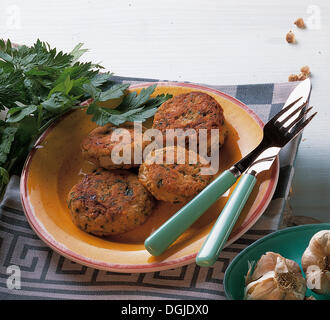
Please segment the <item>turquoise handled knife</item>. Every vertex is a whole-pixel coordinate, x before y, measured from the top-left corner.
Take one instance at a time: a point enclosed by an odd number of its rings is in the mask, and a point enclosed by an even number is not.
[[[241,178],[236,187],[214,225],[198,254],[196,260],[197,265],[204,267],[210,267],[215,263],[229,236],[256,183],[256,177],[259,173],[270,169],[280,149],[275,147],[268,149],[262,153]]]

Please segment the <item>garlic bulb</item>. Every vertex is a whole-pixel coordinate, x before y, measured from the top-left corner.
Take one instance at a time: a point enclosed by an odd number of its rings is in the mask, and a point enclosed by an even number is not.
[[[307,286],[315,292],[319,294],[330,294],[330,230],[322,230],[315,234],[311,239],[309,245],[306,249],[302,257],[301,263],[304,271],[306,275]]]
[[[252,267],[251,265],[246,277],[245,299],[250,300],[304,300],[306,289],[306,282],[302,275],[301,271],[298,264],[292,260],[287,259],[276,253],[272,252],[268,252],[260,258],[252,274]]]

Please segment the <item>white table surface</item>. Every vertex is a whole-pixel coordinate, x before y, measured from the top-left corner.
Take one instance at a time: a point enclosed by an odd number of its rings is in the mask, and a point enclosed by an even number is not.
[[[330,103],[329,99],[330,55],[330,1],[326,0],[258,0],[106,0],[69,0],[46,1],[36,0],[24,1],[20,0],[14,1],[1,0],[0,9],[0,38],[10,38],[14,43],[31,44],[38,38],[66,51],[70,50],[79,42],[83,42],[89,50],[84,59],[99,62],[117,75],[188,81],[210,84],[241,84],[275,82],[286,82],[289,74],[299,72],[300,67],[306,64],[310,66],[312,72],[313,90],[311,103],[319,113],[305,131],[298,155],[290,202],[294,215],[306,215],[330,222]],[[310,22],[309,28],[302,30],[297,29],[293,23],[299,16]],[[285,42],[285,35],[291,29],[295,32],[298,42],[293,46]],[[320,13],[320,28],[317,28],[317,9]]]

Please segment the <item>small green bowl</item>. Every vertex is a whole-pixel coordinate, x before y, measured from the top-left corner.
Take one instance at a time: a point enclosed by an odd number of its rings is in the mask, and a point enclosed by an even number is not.
[[[301,268],[301,258],[313,235],[319,231],[324,230],[330,230],[330,223],[323,223],[321,224],[312,224],[286,228],[270,234],[258,240],[238,254],[233,260],[226,270],[224,278],[224,288],[227,298],[231,300],[240,300],[244,299],[245,276],[248,271],[248,261],[258,261],[261,256],[268,251],[271,251],[280,254],[286,258],[296,261]],[[313,295],[318,300],[330,300],[330,295],[317,295],[308,289],[306,293],[307,296]]]

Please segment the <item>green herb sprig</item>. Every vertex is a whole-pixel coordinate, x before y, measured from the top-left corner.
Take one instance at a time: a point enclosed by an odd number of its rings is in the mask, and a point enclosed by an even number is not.
[[[101,73],[102,66],[88,62],[78,62],[79,58],[88,50],[82,48],[83,44],[79,43],[70,53],[59,52],[48,44],[39,40],[32,46],[12,46],[11,41],[0,40],[0,110],[2,114],[0,122],[0,196],[2,195],[11,175],[20,173],[27,155],[37,138],[57,119],[69,110],[83,108],[82,102],[92,97],[92,101],[86,111],[98,125],[102,126],[108,123],[118,125],[128,121],[144,121],[153,115],[161,104],[171,97],[171,95],[160,95],[150,98],[155,89],[155,85],[141,90],[140,94],[133,92],[126,93],[129,85],[112,81],[112,73],[108,72]],[[114,109],[99,106],[99,102],[121,98],[119,106]]]

